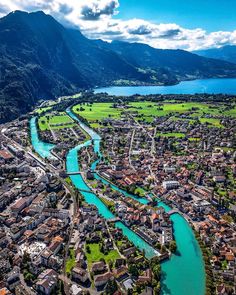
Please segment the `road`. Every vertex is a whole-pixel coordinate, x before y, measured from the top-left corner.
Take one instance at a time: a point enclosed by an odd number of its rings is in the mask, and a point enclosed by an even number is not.
[[[156,145],[155,144],[155,137],[157,129],[157,125],[154,129],[154,131],[152,137],[151,151],[152,163],[153,164],[155,160]],[[153,178],[155,183],[157,184],[157,179],[155,174],[152,169],[152,165],[147,166],[149,167],[149,169],[150,173]]]
[[[155,137],[157,129],[157,125],[154,129],[154,131],[152,137],[151,153],[152,157],[156,158],[155,157],[155,153],[156,151],[155,144]]]
[[[151,146],[150,154],[152,158],[152,163],[154,163],[155,159],[155,154],[156,150],[155,143],[155,137],[157,129],[157,125],[154,129],[153,132],[153,134],[150,134],[147,129],[144,128],[141,123],[140,123],[135,119],[133,115],[129,114],[130,118],[132,118],[139,127],[150,137],[152,141]],[[152,170],[152,165],[147,166],[149,167],[150,174],[154,179],[155,183],[157,183],[156,175],[155,174]],[[135,169],[132,164],[130,158],[130,151],[129,153],[129,162],[131,167],[135,170]],[[131,137],[131,141],[132,143],[132,139]],[[131,144],[130,146],[132,146]]]
[[[136,170],[134,166],[132,164],[131,155],[132,151],[132,147],[134,139],[136,129],[135,131],[135,128],[132,132],[130,144],[129,153],[129,163],[133,170]]]
[[[51,133],[53,137],[53,139],[56,143],[57,140],[57,137],[53,129],[50,124],[49,122],[48,125]]]
[[[75,132],[74,128],[70,128],[73,133],[77,139],[79,137],[77,133]]]

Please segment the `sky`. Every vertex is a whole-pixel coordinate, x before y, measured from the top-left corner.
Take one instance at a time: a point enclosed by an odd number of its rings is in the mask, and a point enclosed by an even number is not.
[[[0,0],[0,17],[14,10],[22,10],[30,12],[40,10],[53,16],[64,25],[69,26],[78,27],[86,37],[97,39],[102,39],[107,41],[118,40],[132,42],[141,42],[157,48],[183,49],[191,51],[195,50],[212,48],[232,44],[236,44],[236,0],[131,0],[6,0]]]

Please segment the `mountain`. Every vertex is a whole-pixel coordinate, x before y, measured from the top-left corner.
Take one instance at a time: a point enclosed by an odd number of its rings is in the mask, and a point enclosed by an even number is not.
[[[236,65],[227,62],[205,58],[180,50],[165,50],[155,49],[145,44],[118,42],[107,43],[100,40],[89,40],[78,30],[66,28],[59,23],[52,17],[41,12],[28,13],[20,11],[15,11],[0,19],[0,123],[14,118],[30,110],[39,99],[52,99],[58,96],[71,94],[81,89],[86,89],[98,86],[128,84],[136,85],[149,84],[174,84],[181,80],[200,78],[236,76]]]
[[[213,49],[195,51],[195,53],[199,55],[204,57],[218,59],[230,62],[236,64],[236,45],[228,45],[218,48],[211,48]]]
[[[135,81],[151,81],[148,76],[138,71],[135,67],[119,57],[116,53],[99,48],[81,34],[78,30],[66,29],[50,16],[46,15],[42,12],[30,13],[16,11],[0,19],[0,122],[14,118],[19,114],[30,110],[31,106],[35,104],[36,100],[44,98],[54,98],[61,95],[66,95],[77,91],[82,88],[94,87],[96,85],[108,85],[119,79],[129,79]]]
[[[178,81],[182,80],[199,78],[222,77],[227,77],[231,75],[235,76],[235,67],[231,63],[220,61],[215,59],[205,58],[195,54],[182,50],[155,49],[146,44],[138,43],[131,43],[116,41],[109,43],[98,40],[96,42],[98,46],[112,50],[135,66],[146,70],[157,71],[160,69],[164,69],[172,73],[172,74]]]

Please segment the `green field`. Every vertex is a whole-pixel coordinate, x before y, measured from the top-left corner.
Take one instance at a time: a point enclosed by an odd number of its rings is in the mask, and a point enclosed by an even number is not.
[[[70,128],[74,126],[75,126],[75,124],[72,119],[68,116],[64,114],[60,115],[52,116],[44,116],[40,117],[38,121],[40,130],[43,131],[54,129]]]
[[[74,107],[73,106],[73,111],[78,114],[79,114],[91,122],[96,122],[96,120],[100,121],[101,119],[105,119],[110,117],[113,118],[118,118],[120,117],[121,109],[117,109],[112,107],[112,103],[95,103],[90,106],[88,105],[78,105]],[[80,107],[81,107],[85,110],[80,111]]]
[[[120,258],[120,256],[117,250],[112,250],[106,255],[100,252],[99,245],[100,244],[86,244],[90,246],[91,253],[86,252],[86,255],[89,267],[90,267],[93,262],[99,262],[102,257],[106,262],[107,263],[112,260],[113,261],[114,261],[118,258]]]
[[[145,197],[146,192],[143,188],[139,187],[136,188],[134,193],[138,195],[143,197],[144,195]]]
[[[91,128],[96,129],[94,128],[99,128],[100,126],[101,125],[97,123],[93,123],[89,126],[91,126]]]
[[[189,119],[190,117],[190,122],[194,122],[198,117],[201,123],[209,123],[209,126],[222,127],[218,118],[206,118],[206,115],[219,116],[225,115],[228,116],[236,117],[236,109],[235,105],[231,110],[224,111],[224,106],[220,105],[216,106],[205,103],[190,102],[182,103],[167,102],[161,103],[145,101],[143,102],[132,102],[128,104],[128,108],[124,109],[116,108],[113,107],[113,103],[94,103],[90,105],[88,104],[80,104],[74,107],[73,110],[76,113],[87,119],[91,123],[93,128],[98,128],[102,125],[97,124],[102,120],[108,118],[119,119],[122,112],[126,112],[133,115],[137,120],[144,120],[148,122],[152,122],[155,117],[170,115],[172,115],[173,120],[178,119],[178,114],[185,114],[190,112]]]
[[[200,122],[204,124],[204,123],[208,123],[210,125],[215,127],[222,128],[223,126],[221,124],[219,119],[211,118],[200,118]]]
[[[192,137],[187,139],[190,141],[200,141],[202,139],[198,138],[196,138]]]
[[[156,136],[166,137],[170,137],[181,138],[185,137],[185,134],[183,133],[171,132],[173,133],[169,132],[171,133],[157,133]]]
[[[222,115],[221,110],[222,112],[222,106],[216,107],[213,105],[211,105],[203,103],[192,102],[180,103],[174,103],[166,102],[159,104],[161,103],[151,102],[132,102],[134,103],[130,103],[130,105],[137,109],[137,108],[141,108],[139,109],[138,110],[139,114],[149,115],[151,114],[155,116],[163,116],[168,115],[173,112],[173,116],[176,112],[179,113],[194,112],[195,115],[202,116],[205,114],[218,115]],[[236,107],[231,110],[226,112],[222,113],[226,115],[236,116]]]
[[[104,204],[108,207],[110,206],[114,206],[115,204],[113,201],[108,199],[104,197],[99,197]]]
[[[67,261],[66,262],[66,273],[69,273],[70,275],[71,271],[76,264],[75,250],[71,248],[69,250],[69,257]]]
[[[53,107],[49,106],[47,107],[40,108],[35,111],[39,114],[41,114],[43,112],[45,112],[51,109]]]

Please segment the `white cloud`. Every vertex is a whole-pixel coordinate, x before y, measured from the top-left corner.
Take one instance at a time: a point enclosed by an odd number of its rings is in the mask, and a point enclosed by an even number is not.
[[[117,13],[116,10],[116,9],[119,5],[118,0],[111,0],[109,1],[92,1],[87,4],[84,4],[81,9],[81,15],[83,20],[97,20],[101,18],[102,17],[108,17],[112,16]]]
[[[65,24],[69,24],[74,26],[78,26],[85,35],[91,38],[100,38],[108,41],[115,40],[124,40],[132,42],[141,42],[146,43],[157,48],[169,48],[173,49],[178,48],[189,50],[203,49],[204,48],[219,47],[226,44],[236,44],[236,31],[222,31],[207,33],[203,28],[190,29],[184,28],[176,24],[157,24],[140,19],[132,19],[128,20],[114,19],[113,16],[118,14],[119,0],[34,0],[8,0],[6,5],[6,0],[0,0],[0,15],[4,15],[8,12],[15,10],[20,10],[31,11],[42,10],[46,13],[50,14]]]

